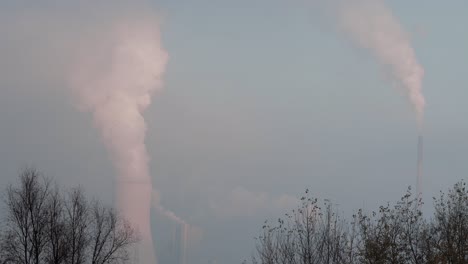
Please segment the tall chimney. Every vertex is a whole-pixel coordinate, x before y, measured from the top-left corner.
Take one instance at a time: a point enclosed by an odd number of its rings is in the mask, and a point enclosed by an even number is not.
[[[422,198],[422,187],[423,161],[423,137],[421,133],[418,137],[418,143],[417,162],[417,190],[418,207],[420,207],[420,201]]]

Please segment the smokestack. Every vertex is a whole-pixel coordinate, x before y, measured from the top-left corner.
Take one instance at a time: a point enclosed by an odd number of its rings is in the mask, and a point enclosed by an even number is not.
[[[418,142],[417,161],[417,186],[416,190],[417,192],[418,208],[421,204],[420,203],[422,199],[422,184],[423,164],[423,136],[421,133],[418,137]]]

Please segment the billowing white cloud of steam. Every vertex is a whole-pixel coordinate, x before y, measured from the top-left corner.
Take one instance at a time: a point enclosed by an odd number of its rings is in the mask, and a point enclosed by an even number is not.
[[[162,86],[162,77],[168,57],[161,45],[158,21],[151,18],[143,18],[119,19],[109,27],[109,32],[101,32],[94,41],[87,43],[79,52],[73,68],[71,79],[72,85],[83,109],[92,112],[95,124],[98,128],[114,162],[119,175],[119,188],[118,193],[119,205],[123,213],[138,230],[142,239],[139,251],[139,257],[140,263],[156,263],[153,246],[150,219],[150,211],[152,199],[152,180],[149,173],[148,163],[149,159],[145,145],[146,124],[143,115],[144,110],[150,105],[152,94]]]
[[[384,0],[341,0],[336,7],[337,14],[339,21],[339,27],[359,46],[370,50],[379,62],[385,66],[395,81],[405,89],[416,115],[419,129],[422,129],[425,101],[422,91],[422,83],[424,74],[424,70],[417,60],[414,49],[411,44],[409,36],[405,31],[391,11],[385,4]]]
[[[145,144],[146,123],[143,117],[144,110],[150,105],[152,96],[162,85],[162,77],[169,56],[162,46],[159,31],[160,24],[151,7],[145,0],[62,1],[44,0],[40,4],[12,5],[8,10],[0,9],[0,34],[6,38],[0,46],[0,53],[7,59],[0,62],[0,69],[10,75],[7,80],[0,80],[1,83],[18,83],[28,87],[71,87],[79,108],[92,113],[95,125],[99,130],[119,175],[117,196],[120,209],[124,215],[139,231],[141,238],[138,256],[140,263],[156,263],[154,252],[150,222],[150,211],[152,200],[152,181],[148,167],[149,160]]]
[[[202,239],[203,235],[203,231],[200,227],[190,225],[184,220],[178,216],[173,212],[167,209],[161,204],[159,191],[153,190],[152,197],[153,203],[152,203],[156,210],[165,217],[174,222],[174,224],[179,226],[183,231],[181,239],[182,247],[181,258],[183,258],[182,263],[187,263],[188,254],[189,248],[195,247]]]

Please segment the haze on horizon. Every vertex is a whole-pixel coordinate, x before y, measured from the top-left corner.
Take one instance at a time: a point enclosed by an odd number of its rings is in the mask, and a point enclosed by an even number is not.
[[[169,55],[162,88],[153,94],[153,102],[144,113],[147,126],[146,141],[152,183],[159,192],[157,199],[163,206],[194,227],[189,249],[190,264],[213,263],[234,264],[248,258],[253,249],[253,237],[257,235],[264,219],[275,218],[295,206],[297,197],[308,187],[316,197],[333,200],[348,215],[358,206],[373,209],[381,203],[398,199],[408,185],[415,185],[417,131],[413,112],[404,92],[393,87],[386,74],[368,52],[354,46],[323,17],[313,4],[302,1],[258,0],[254,1],[204,0],[197,1],[169,0],[104,2],[97,7],[90,1],[65,3],[49,0],[33,3],[7,0],[0,3],[0,148],[1,186],[14,181],[19,170],[26,165],[34,166],[55,178],[63,185],[80,185],[92,196],[97,196],[111,203],[116,197],[116,171],[89,113],[81,112],[67,85],[67,71],[74,49],[91,37],[87,29],[104,27],[116,18],[150,13],[159,18],[162,45]],[[448,3],[432,0],[422,2],[385,1],[409,34],[416,56],[425,69],[423,89],[427,102],[425,117],[425,160],[423,188],[425,202],[431,204],[430,197],[461,179],[466,179],[468,142],[462,137],[468,133],[468,125],[464,121],[468,108],[463,99],[467,97],[466,50],[468,38],[461,26],[467,23],[468,2],[457,0]],[[153,209],[152,224],[157,251],[167,249],[171,234],[165,230],[172,222]]]

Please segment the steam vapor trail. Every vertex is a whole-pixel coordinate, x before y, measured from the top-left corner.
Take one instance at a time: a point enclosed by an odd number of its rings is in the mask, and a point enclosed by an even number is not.
[[[99,130],[119,175],[118,186],[118,203],[124,215],[138,230],[141,237],[141,243],[139,247],[138,259],[145,264],[156,263],[150,221],[150,210],[152,198],[152,182],[149,171],[148,164],[149,160],[145,144],[146,123],[142,114],[150,104],[152,94],[162,86],[162,76],[164,72],[168,56],[161,46],[159,29],[157,21],[151,18],[122,20],[118,23],[113,24],[109,31],[99,35],[94,42],[84,48],[79,56],[73,76],[73,86],[84,110],[92,112],[95,124]]]
[[[340,0],[338,11],[338,15],[341,27],[351,38],[357,45],[366,49],[370,50],[379,63],[383,65],[397,83],[405,89],[408,97],[413,107],[416,117],[418,129],[417,186],[417,198],[421,200],[422,192],[422,170],[423,148],[423,124],[425,103],[425,99],[422,93],[422,82],[424,74],[424,70],[417,60],[416,56],[408,35],[404,30],[398,21],[393,15],[390,9],[385,6],[384,0]]]
[[[417,60],[408,35],[394,16],[389,8],[386,7],[383,0],[341,0],[338,10],[338,15],[340,22],[340,26],[351,38],[358,46],[365,48],[371,51],[375,58],[388,70],[391,75],[406,91],[415,112],[420,135],[422,131],[425,101],[422,91],[422,81],[424,74],[424,70]]]
[[[187,250],[189,239],[189,232],[191,227],[188,223],[178,216],[173,212],[165,208],[160,202],[160,196],[158,191],[154,190],[153,189],[153,193],[152,197],[153,201],[153,205],[157,211],[166,217],[174,222],[175,226],[175,230],[180,229],[181,231],[180,238],[176,237],[177,232],[174,233],[173,241],[180,244],[181,252],[178,252],[180,255],[176,257],[180,258],[180,264],[187,264]]]
[[[162,205],[160,201],[160,196],[158,191],[154,190],[152,192],[152,197],[153,205],[155,208],[157,210],[163,215],[166,217],[179,224],[188,226],[188,225],[183,219],[179,217],[173,212],[167,209],[163,206]]]

